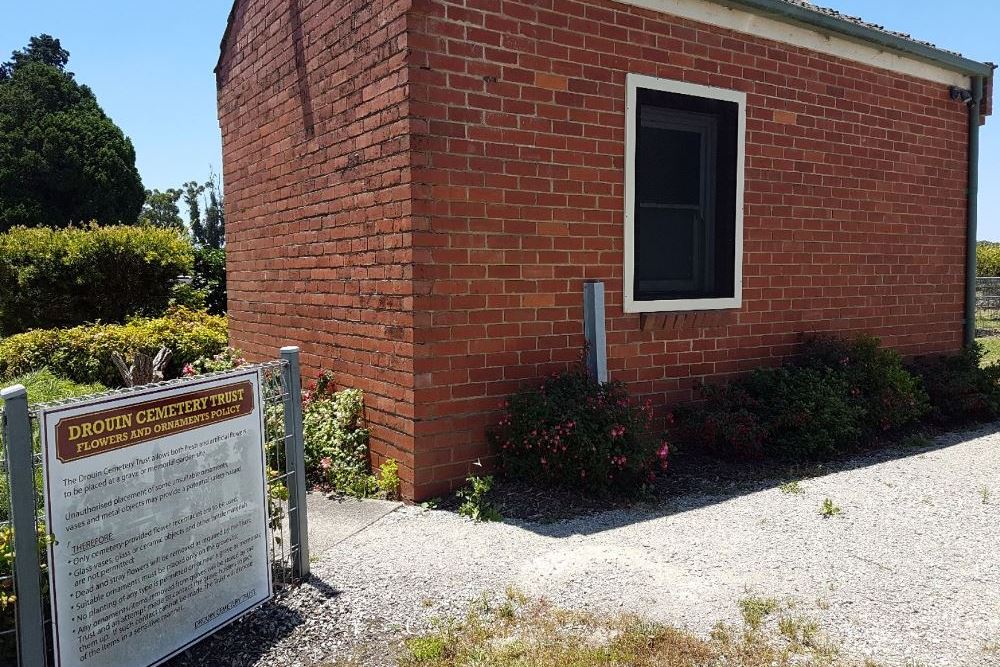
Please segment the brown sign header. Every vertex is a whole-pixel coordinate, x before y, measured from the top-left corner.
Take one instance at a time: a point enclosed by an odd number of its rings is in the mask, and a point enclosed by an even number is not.
[[[80,415],[60,420],[56,426],[56,451],[58,459],[64,463],[187,431],[251,414],[254,408],[254,394],[252,382],[244,381],[133,404],[129,406]]]

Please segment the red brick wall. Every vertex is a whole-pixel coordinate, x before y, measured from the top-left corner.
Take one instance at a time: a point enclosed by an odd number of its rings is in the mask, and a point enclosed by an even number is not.
[[[412,480],[413,347],[412,260],[405,16],[407,0],[243,0],[237,4],[218,71],[219,111],[223,139],[231,343],[255,358],[273,358],[279,345],[302,345],[307,379],[321,368],[333,369],[338,385],[364,389],[376,457],[391,456],[400,461],[404,479]]]
[[[258,357],[271,357],[279,344],[300,343],[310,369],[333,368],[339,384],[365,389],[376,455],[400,459],[406,496],[420,500],[458,485],[477,459],[490,464],[483,432],[505,394],[578,358],[582,344],[582,284],[586,278],[606,281],[610,375],[658,401],[687,399],[695,382],[778,361],[807,331],[869,331],[908,354],[958,349],[962,326],[967,120],[965,107],[950,100],[946,86],[604,0],[411,0],[325,2],[321,0],[241,0],[218,73],[225,167],[232,342]],[[624,102],[627,72],[740,90],[748,93],[743,308],[737,312],[629,316],[622,313]]]
[[[495,418],[497,401],[523,383],[577,358],[582,344],[582,284],[585,278],[606,281],[610,374],[640,394],[663,400],[684,400],[695,382],[778,361],[808,331],[869,331],[908,354],[958,349],[962,327],[967,111],[949,98],[947,87],[757,38],[604,0],[416,0],[409,20],[411,109],[415,117],[414,210],[420,221],[416,235],[416,382],[418,495],[433,495],[453,484],[478,457],[488,457],[482,429]],[[744,253],[744,306],[739,312],[643,316],[622,313],[624,98],[628,71],[747,92],[748,100]]]

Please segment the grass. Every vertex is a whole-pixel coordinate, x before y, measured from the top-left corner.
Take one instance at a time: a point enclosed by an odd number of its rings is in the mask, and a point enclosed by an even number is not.
[[[404,640],[397,661],[381,655],[384,663],[405,667],[705,667],[878,667],[872,662],[854,662],[841,657],[836,647],[828,643],[816,622],[797,616],[779,616],[776,626],[762,629],[764,619],[779,610],[780,604],[772,598],[748,597],[739,603],[745,614],[762,623],[756,627],[718,624],[708,638],[629,615],[610,616],[564,611],[543,600],[530,600],[515,591],[510,591],[500,604],[475,604],[462,620],[440,621],[433,630]]]
[[[747,627],[753,630],[758,630],[761,626],[766,618],[775,612],[779,606],[778,601],[772,598],[767,598],[751,595],[740,600],[739,604],[744,621]]]
[[[47,369],[41,369],[2,383],[3,387],[21,384],[27,389],[29,402],[33,404],[65,399],[106,391],[105,387],[99,384],[78,384],[57,376]]]
[[[977,340],[983,345],[985,353],[982,360],[982,365],[985,366],[1000,361],[1000,337],[984,337]]]
[[[796,495],[804,493],[804,489],[798,480],[783,483],[779,487],[780,492],[789,495]]]

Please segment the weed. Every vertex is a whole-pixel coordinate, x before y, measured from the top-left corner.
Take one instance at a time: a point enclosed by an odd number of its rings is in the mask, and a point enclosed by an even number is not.
[[[743,618],[747,626],[753,630],[758,630],[765,619],[778,609],[778,601],[772,598],[765,598],[755,595],[751,595],[740,600],[739,603]]]
[[[477,522],[486,521],[498,521],[502,518],[498,510],[486,500],[486,496],[492,488],[494,481],[492,476],[481,477],[469,476],[467,480],[468,486],[460,490],[455,494],[463,501],[457,512],[462,516],[472,519]]]
[[[842,509],[834,504],[834,502],[829,498],[825,498],[819,512],[823,518],[830,518],[838,515],[842,513]]]
[[[398,463],[395,459],[389,458],[380,465],[376,479],[376,484],[380,496],[389,500],[394,500],[399,498],[400,490],[400,480],[398,472]]]
[[[841,667],[858,664],[840,658],[836,648],[820,641],[820,629],[811,621],[800,619],[784,620],[780,633],[771,634],[720,624],[704,639],[686,631],[654,623],[629,615],[612,617],[556,609],[543,600],[529,601],[515,591],[508,591],[507,600],[489,611],[482,611],[480,602],[475,604],[465,618],[406,643],[406,652],[399,664],[403,667],[605,667],[613,666],[646,667],[700,667],[708,665],[726,665],[745,667]],[[778,606],[777,601],[759,598],[747,598],[750,607],[772,613]]]
[[[433,634],[425,636],[420,636],[409,639],[405,643],[412,659],[418,663],[443,659],[446,653],[446,649],[448,645],[448,637],[442,634]]]
[[[788,482],[784,483],[779,486],[779,490],[784,494],[789,495],[798,495],[804,493],[804,489],[798,480]]]
[[[986,505],[990,503],[991,494],[989,488],[985,485],[980,488],[980,495],[982,504]]]
[[[792,645],[813,648],[818,646],[817,636],[820,628],[816,622],[800,617],[783,616],[778,621],[778,630]]]

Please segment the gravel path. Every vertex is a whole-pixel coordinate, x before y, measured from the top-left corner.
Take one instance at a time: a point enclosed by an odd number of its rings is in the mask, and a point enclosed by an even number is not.
[[[484,591],[500,594],[508,584],[567,608],[634,612],[704,634],[718,621],[739,622],[737,601],[751,592],[794,604],[795,612],[817,620],[846,654],[892,665],[1000,665],[1000,426],[966,434],[942,436],[932,447],[880,453],[851,463],[838,472],[802,481],[802,494],[783,494],[776,486],[742,495],[687,495],[644,506],[549,524],[474,524],[451,513],[404,506],[316,556],[314,582],[199,647],[177,665],[309,665],[347,655],[353,648],[365,647],[370,665],[389,664],[383,652],[401,631],[422,629],[433,617],[460,616]],[[831,519],[820,517],[819,508],[827,497],[844,511]]]

